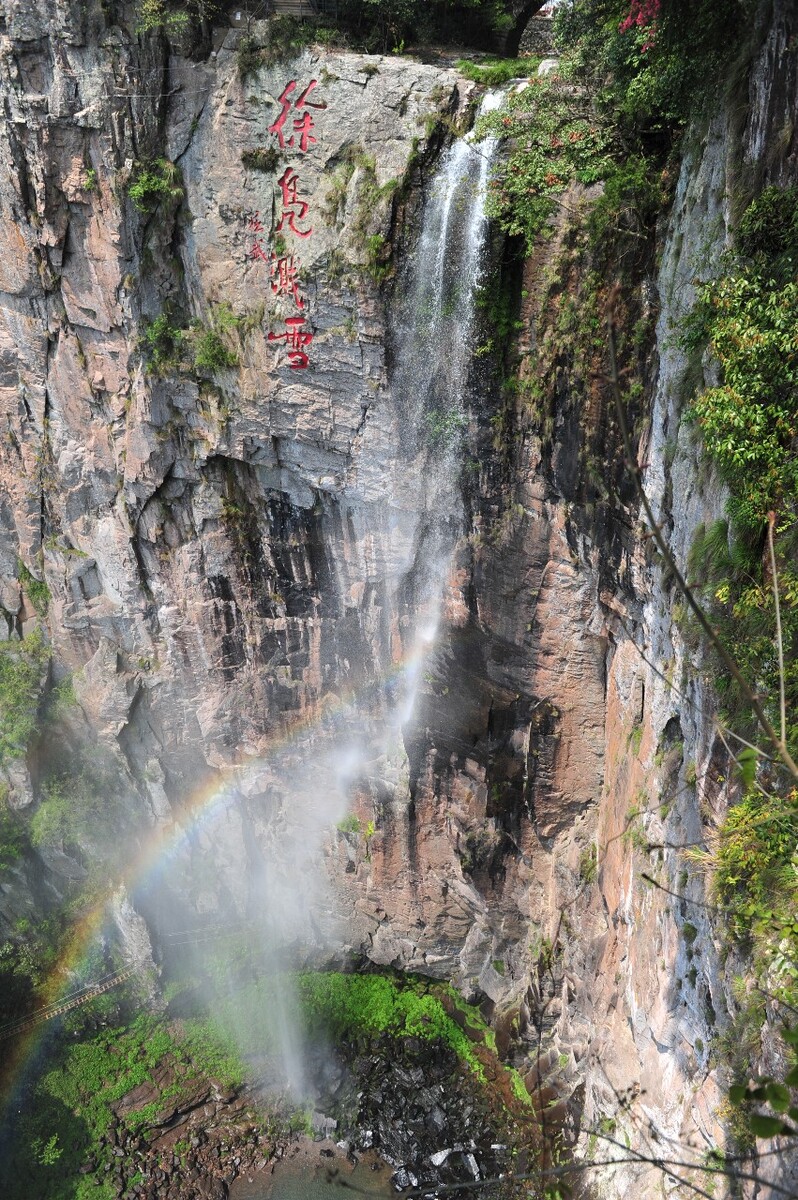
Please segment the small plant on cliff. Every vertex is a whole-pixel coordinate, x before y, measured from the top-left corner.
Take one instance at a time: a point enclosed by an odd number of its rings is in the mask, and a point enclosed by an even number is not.
[[[208,21],[219,13],[221,5],[214,0],[139,0],[136,32],[143,33],[161,30],[167,34],[178,34],[185,31],[194,20]]]
[[[37,715],[48,652],[41,633],[37,630],[19,642],[4,642],[0,648],[0,764],[23,754],[36,728]]]
[[[194,365],[200,372],[214,373],[220,370],[235,367],[238,363],[238,357],[226,344],[222,337],[215,329],[201,327],[196,332],[194,339]]]
[[[241,161],[245,169],[270,174],[275,172],[280,162],[280,152],[273,147],[259,148],[243,151],[241,155]]]
[[[171,204],[181,201],[183,194],[180,169],[163,157],[148,163],[138,163],[134,165],[130,181],[127,188],[131,200],[138,212],[151,213],[162,201]]]
[[[172,324],[168,312],[162,312],[146,325],[141,342],[149,368],[158,373],[162,373],[177,366],[184,344],[185,331],[179,327]]]
[[[18,559],[18,577],[24,591],[34,608],[39,618],[43,620],[46,616],[51,598],[51,594],[48,586],[45,581],[35,578],[23,562]]]

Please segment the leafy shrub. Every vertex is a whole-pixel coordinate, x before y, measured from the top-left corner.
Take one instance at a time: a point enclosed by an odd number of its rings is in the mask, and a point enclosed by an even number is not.
[[[717,846],[713,856],[715,893],[728,918],[730,928],[735,938],[745,940],[764,921],[773,920],[773,909],[785,895],[795,897],[798,887],[792,860],[798,843],[798,792],[794,791],[787,797],[766,794],[754,787],[747,790],[742,799],[731,808],[719,833]]]
[[[614,226],[617,232],[620,228],[630,229],[639,234],[649,231],[665,199],[658,175],[647,158],[640,154],[631,155],[622,162],[614,162],[607,167],[604,176],[604,185],[602,194],[595,202],[590,213],[589,226],[592,238],[597,242]]]
[[[140,0],[138,8],[138,18],[135,30],[140,33],[145,33],[160,29],[173,33],[179,33],[187,27],[190,19],[187,11],[180,11],[175,9],[164,0]]]
[[[201,372],[212,373],[222,369],[235,367],[238,363],[238,359],[235,353],[229,349],[220,335],[215,329],[200,327],[196,332],[193,340],[194,362],[195,367]]]
[[[184,196],[179,168],[167,160],[162,158],[148,164],[136,163],[127,190],[131,200],[138,212],[149,213],[155,210],[161,202],[172,204],[180,201]]]
[[[798,457],[795,444],[795,427],[798,416],[798,363],[796,359],[796,329],[798,325],[798,280],[777,283],[766,274],[738,271],[703,286],[685,339],[688,346],[698,345],[704,337],[721,368],[724,382],[697,395],[691,409],[701,428],[706,448],[735,494],[735,514],[744,525],[762,528],[770,510],[780,511],[798,492]]]
[[[48,652],[41,634],[37,629],[20,642],[0,643],[0,763],[23,755],[36,728],[37,714]]]
[[[507,139],[510,147],[489,187],[486,209],[508,234],[524,236],[528,250],[547,224],[561,195],[573,180],[588,184],[603,178],[611,167],[607,134],[575,98],[559,77],[532,78],[524,91],[511,94],[504,108],[484,116],[477,122],[477,137],[493,136]]]
[[[777,279],[794,275],[798,261],[798,187],[782,188],[769,186],[749,206],[741,218],[736,234],[736,251],[740,259],[749,260],[770,278]]]
[[[515,58],[503,59],[495,57],[489,57],[476,62],[469,60],[459,60],[456,65],[458,69],[466,78],[488,87],[499,87],[515,79],[524,78],[534,75],[539,64],[539,59],[523,58]]]
[[[22,586],[37,614],[41,619],[45,619],[51,598],[51,594],[45,581],[36,579],[22,561],[18,559],[18,576]]]
[[[177,363],[184,345],[185,331],[172,323],[169,315],[166,311],[161,313],[145,326],[141,344],[146,356],[150,369],[156,372],[162,372],[174,367]]]

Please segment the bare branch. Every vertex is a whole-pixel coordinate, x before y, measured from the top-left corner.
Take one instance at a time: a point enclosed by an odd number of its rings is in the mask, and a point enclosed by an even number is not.
[[[775,605],[776,633],[776,639],[779,667],[780,735],[782,747],[786,748],[786,719],[785,680],[783,646],[777,566],[775,555],[773,533],[776,517],[775,512],[771,511],[768,515],[768,544],[772,575],[772,583]]]

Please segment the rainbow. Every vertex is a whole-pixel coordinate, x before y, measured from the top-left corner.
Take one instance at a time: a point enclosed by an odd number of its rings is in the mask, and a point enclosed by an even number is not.
[[[143,840],[138,852],[126,868],[92,903],[70,930],[64,949],[39,990],[42,1003],[28,1018],[16,1023],[27,1028],[11,1041],[0,1075],[0,1129],[4,1126],[43,1054],[45,1044],[53,1029],[47,1024],[52,1009],[63,1005],[76,974],[80,972],[93,945],[107,925],[109,904],[120,890],[130,891],[164,868],[181,854],[198,831],[209,828],[233,803],[242,775],[276,758],[289,747],[298,744],[320,726],[340,720],[357,703],[359,690],[351,690],[344,694],[326,694],[306,712],[272,735],[264,753],[250,762],[229,769],[230,779],[220,784],[216,781],[198,790],[182,804],[178,817],[171,824],[154,827]],[[413,651],[398,660],[382,678],[371,682],[384,685],[404,677],[412,689],[435,634],[430,631],[421,635]],[[32,1020],[38,1023],[28,1028]]]

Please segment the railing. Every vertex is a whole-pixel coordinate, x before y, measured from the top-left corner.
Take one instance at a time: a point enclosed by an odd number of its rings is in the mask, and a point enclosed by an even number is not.
[[[44,1007],[14,1021],[8,1022],[0,1028],[0,1041],[19,1036],[41,1024],[80,1007],[116,987],[136,973],[141,965],[146,960],[142,959],[120,971],[82,988],[63,1000]]]

